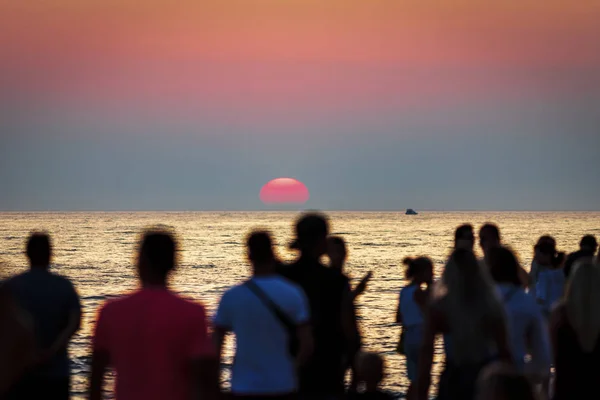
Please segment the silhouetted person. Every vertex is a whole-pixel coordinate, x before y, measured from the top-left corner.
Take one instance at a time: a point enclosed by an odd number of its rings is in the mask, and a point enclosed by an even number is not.
[[[50,237],[44,233],[34,233],[28,238],[26,253],[30,263],[30,270],[12,278],[5,283],[6,289],[10,292],[18,306],[29,314],[35,327],[35,339],[37,350],[34,363],[30,370],[19,382],[13,391],[14,398],[70,399],[70,362],[68,354],[68,343],[79,328],[81,319],[81,307],[78,294],[69,280],[50,271],[52,252]]]
[[[411,399],[414,391],[414,384],[417,378],[419,354],[423,335],[425,306],[428,299],[428,291],[433,279],[433,263],[428,257],[419,257],[417,258],[404,258],[403,263],[406,267],[405,277],[410,282],[400,292],[398,308],[396,314],[396,323],[401,324],[402,328],[401,339],[397,350],[406,357],[406,365],[408,378],[411,383],[407,394],[407,398]],[[421,285],[427,285],[427,290],[421,290]]]
[[[357,381],[360,386],[364,386],[364,392],[350,391],[346,397],[350,400],[392,400],[392,396],[380,389],[380,386],[385,376],[385,363],[381,355],[374,353],[366,352],[357,354],[355,362],[355,368],[357,376]]]
[[[565,280],[563,269],[565,254],[557,252],[554,240],[550,240],[546,237],[541,237],[535,248],[536,254],[536,261],[538,268],[535,284],[530,291],[537,301],[541,308],[543,314],[548,317],[552,307],[562,296],[564,290]]]
[[[460,226],[455,230],[454,244],[454,248],[457,249],[461,248],[466,249],[472,251],[474,250],[474,246],[475,240],[473,226],[470,224],[464,224]]]
[[[551,360],[551,350],[546,321],[541,312],[534,298],[528,295],[523,287],[519,272],[521,268],[516,257],[510,249],[503,247],[496,247],[489,250],[487,254],[487,261],[492,277],[495,282],[507,313],[510,342],[516,367],[519,372],[524,373],[537,382],[542,382],[549,376]],[[526,355],[530,352],[531,360],[526,364]]]
[[[313,355],[307,364],[300,369],[299,392],[302,397],[311,399],[328,398],[344,395],[344,374],[347,367],[360,347],[360,339],[355,318],[351,292],[348,283],[340,273],[324,266],[320,260],[327,250],[327,241],[329,226],[325,217],[319,214],[310,213],[302,215],[296,224],[296,246],[300,251],[300,256],[296,262],[281,269],[282,275],[302,287],[309,301],[315,346]]]
[[[485,369],[478,378],[478,400],[539,400],[531,383],[526,376],[509,365],[501,363],[496,363]]]
[[[217,352],[221,354],[226,333],[231,332],[236,335],[236,349],[231,378],[231,390],[234,398],[255,399],[293,399],[297,392],[297,368],[305,363],[311,355],[313,346],[308,303],[305,295],[301,288],[285,279],[276,273],[276,264],[270,235],[265,232],[255,232],[247,239],[248,258],[252,265],[253,275],[250,280],[228,290],[221,299],[214,322],[217,342]],[[297,349],[291,348],[294,339],[297,339]]]
[[[214,344],[209,337],[206,313],[203,305],[183,299],[168,289],[168,278],[176,266],[177,243],[170,233],[151,229],[145,233],[141,242],[137,264],[141,288],[119,299],[107,302],[100,311],[93,340],[93,350],[90,386],[90,399],[101,400],[105,373],[109,366],[116,371],[116,399],[158,399],[188,400],[193,398],[214,399],[218,394],[218,365]]]
[[[535,298],[536,286],[540,272],[544,271],[555,265],[559,264],[562,260],[556,249],[556,242],[554,238],[548,235],[544,235],[539,238],[538,241],[534,247],[534,254],[529,275],[529,284],[530,292]]]
[[[502,242],[501,237],[500,230],[497,225],[490,223],[486,223],[480,228],[479,235],[479,240],[480,246],[484,254],[484,262],[487,257],[491,249],[497,248],[502,246]],[[527,271],[523,267],[519,266],[518,273],[521,284],[525,288],[529,286],[529,280]]]
[[[482,369],[494,360],[500,360],[512,363],[512,359],[506,325],[504,308],[499,299],[488,271],[482,268],[472,252],[466,249],[459,249],[454,251],[445,269],[440,284],[442,288],[434,288],[432,300],[425,318],[423,338],[418,367],[419,371],[416,388],[416,399],[421,400],[429,399],[429,392],[435,340],[438,334],[444,334],[450,341],[447,352],[445,368],[440,379],[438,395],[439,400],[453,399],[470,400],[474,398],[476,378]]]
[[[580,244],[580,248],[579,250],[568,255],[563,270],[566,277],[568,277],[575,262],[582,258],[593,258],[598,248],[598,244],[596,238],[592,235],[586,235],[581,239]]]
[[[480,228],[479,235],[479,243],[485,257],[491,249],[501,246],[501,239],[500,232],[499,228],[495,225],[490,223],[486,223]]]
[[[554,384],[554,400],[561,400],[568,399],[573,400],[596,399],[600,398],[600,386],[597,381],[600,376],[600,289],[600,268],[589,261],[579,261],[574,267],[563,299],[552,312],[550,325],[556,372]]]
[[[339,272],[350,285],[350,281],[347,275],[345,274],[344,269],[348,254],[345,241],[342,237],[336,236],[328,237],[327,254],[330,260],[330,264],[329,267]],[[363,277],[357,286],[352,292],[353,299],[355,299],[365,291],[368,283],[372,277],[372,272],[370,271]]]

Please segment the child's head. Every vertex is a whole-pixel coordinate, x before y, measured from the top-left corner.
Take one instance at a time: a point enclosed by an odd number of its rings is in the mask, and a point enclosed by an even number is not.
[[[338,236],[330,236],[327,241],[327,254],[330,260],[331,266],[338,268],[342,268],[346,260],[347,256],[347,251],[346,244],[343,238]]]
[[[366,385],[367,390],[375,390],[382,381],[383,381],[385,372],[385,363],[383,359],[379,354],[370,352],[361,352],[356,356],[355,365],[355,369],[357,376],[357,381]]]
[[[426,257],[422,257],[414,258],[408,257],[403,260],[403,264],[407,267],[405,275],[406,279],[418,284],[423,283],[430,284],[433,280],[433,265],[432,260]]]

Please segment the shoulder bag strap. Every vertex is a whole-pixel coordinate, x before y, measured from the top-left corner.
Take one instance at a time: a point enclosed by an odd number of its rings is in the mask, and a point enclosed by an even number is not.
[[[296,330],[296,324],[274,303],[272,299],[268,297],[264,291],[253,281],[247,281],[246,285],[261,301],[277,318],[284,326],[287,330]]]

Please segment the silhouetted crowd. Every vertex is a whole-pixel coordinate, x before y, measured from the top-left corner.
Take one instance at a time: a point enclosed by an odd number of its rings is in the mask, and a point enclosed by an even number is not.
[[[141,287],[134,292],[106,302],[99,311],[93,337],[88,399],[101,400],[109,369],[116,373],[114,393],[117,399],[305,399],[324,400],[392,398],[379,387],[385,376],[385,362],[380,354],[361,351],[362,341],[354,301],[365,291],[372,274],[367,274],[353,290],[344,269],[348,249],[342,237],[330,236],[328,219],[320,213],[307,213],[297,220],[292,248],[300,254],[292,264],[284,264],[276,257],[269,232],[253,231],[245,243],[253,277],[225,291],[212,319],[201,304],[182,298],[168,288],[169,277],[177,265],[178,244],[172,231],[152,228],[143,233],[136,265]],[[455,229],[454,248],[438,281],[434,281],[434,263],[424,255],[403,260],[407,285],[401,288],[395,322],[403,326],[396,349],[405,359],[410,386],[406,398],[421,400],[429,399],[435,340],[443,338],[445,360],[436,395],[441,400],[600,399],[600,325],[600,256],[596,239],[589,235],[582,238],[579,251],[567,255],[557,251],[555,239],[543,235],[534,247],[534,258],[528,274],[512,251],[502,244],[499,227],[487,223],[479,230],[479,243],[485,257],[479,259],[473,254],[476,241],[473,226],[466,224]],[[31,269],[0,283],[0,399],[70,399],[69,342],[80,327],[82,311],[79,297],[71,282],[50,270],[52,251],[50,237],[44,233],[32,233],[25,248]],[[229,333],[236,337],[235,356],[227,392],[221,387],[220,368],[224,345]],[[326,254],[330,265],[322,264]]]

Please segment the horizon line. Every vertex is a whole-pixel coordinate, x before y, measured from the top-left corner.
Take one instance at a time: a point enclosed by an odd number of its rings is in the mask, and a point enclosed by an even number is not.
[[[194,209],[134,209],[92,209],[68,210],[64,209],[30,210],[4,210],[0,209],[0,213],[10,214],[27,213],[254,213],[292,213],[315,212],[349,213],[356,212],[376,213],[377,212],[400,213],[405,213],[407,209],[324,209],[313,208],[296,210],[290,209]],[[428,212],[432,213],[449,212],[454,212],[458,213],[467,212],[532,212],[546,213],[550,212],[581,213],[600,212],[600,209],[595,210],[575,209],[540,209],[536,210],[528,209],[424,209],[420,210],[415,210],[419,214]]]

